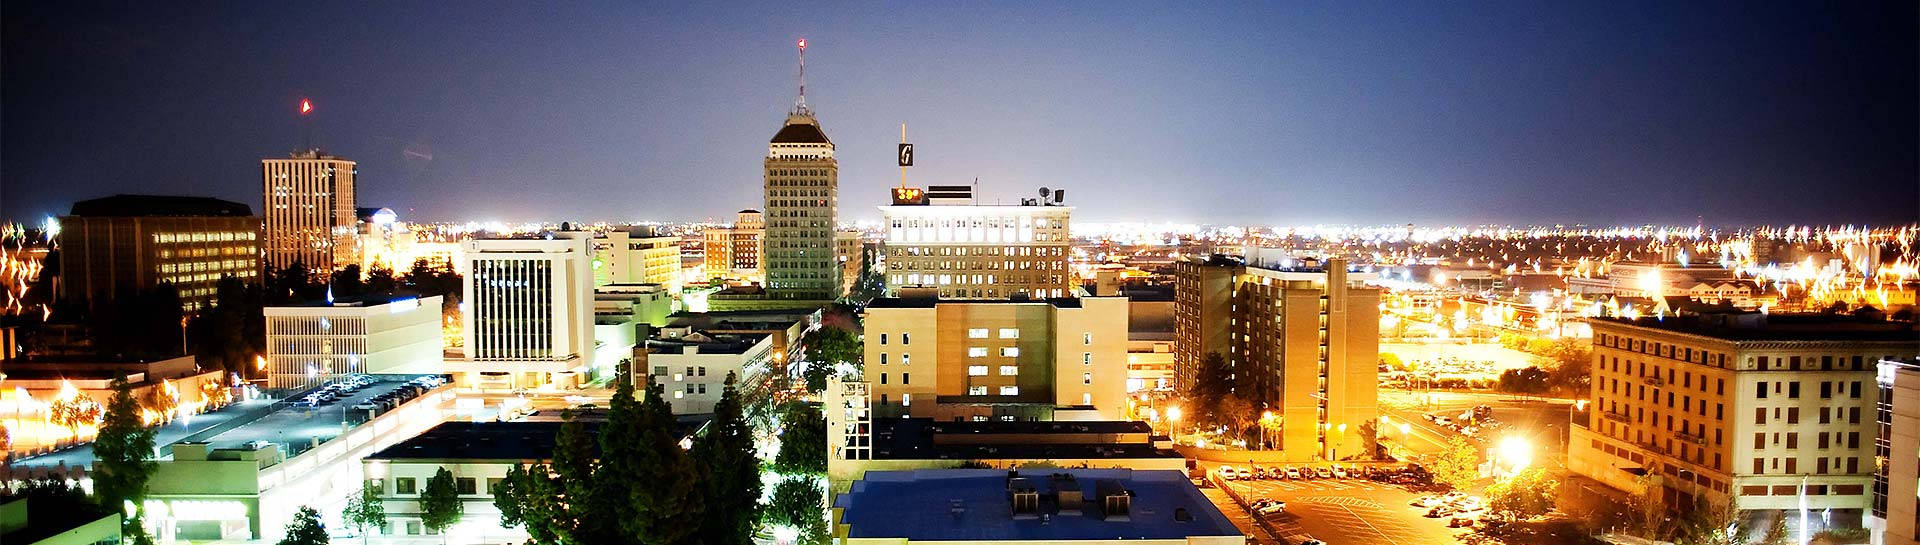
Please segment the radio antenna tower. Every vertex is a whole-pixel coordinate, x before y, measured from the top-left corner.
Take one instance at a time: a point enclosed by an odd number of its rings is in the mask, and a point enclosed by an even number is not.
[[[797,42],[799,67],[798,86],[799,91],[794,109],[794,114],[805,115],[811,115],[811,111],[806,104],[805,99],[805,72],[804,55],[806,47],[806,40],[803,36]]]

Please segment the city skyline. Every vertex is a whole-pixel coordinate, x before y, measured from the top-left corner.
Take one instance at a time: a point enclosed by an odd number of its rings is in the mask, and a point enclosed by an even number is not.
[[[1259,224],[1694,224],[1708,225],[1906,223],[1920,216],[1915,123],[1912,36],[1912,6],[1749,6],[1730,18],[1731,6],[1554,7],[1485,5],[1399,8],[1208,8],[1190,12],[1028,6],[995,16],[968,9],[824,9],[796,17],[714,7],[633,13],[586,11],[445,13],[426,7],[313,6],[302,18],[273,17],[258,6],[124,7],[15,6],[7,17],[5,97],[14,104],[0,172],[4,217],[26,223],[65,213],[72,202],[117,193],[184,194],[258,203],[254,178],[260,158],[283,157],[305,139],[296,105],[313,100],[313,143],[361,164],[360,206],[387,206],[416,221],[719,220],[759,204],[754,158],[793,100],[793,39],[807,37],[814,54],[808,99],[842,151],[843,221],[878,219],[884,189],[899,183],[890,158],[903,121],[920,155],[912,184],[971,183],[977,175],[984,198],[1013,204],[1039,186],[1063,188],[1084,222],[1154,221]],[[339,37],[315,29],[343,17],[369,21]]]

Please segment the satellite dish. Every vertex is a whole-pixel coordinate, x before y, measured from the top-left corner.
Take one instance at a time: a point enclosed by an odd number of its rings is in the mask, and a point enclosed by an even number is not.
[[[1039,188],[1039,194],[1043,199],[1051,195],[1051,190],[1045,186]]]

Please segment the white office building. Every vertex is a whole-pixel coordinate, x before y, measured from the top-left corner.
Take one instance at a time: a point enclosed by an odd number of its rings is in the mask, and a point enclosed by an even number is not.
[[[465,359],[449,365],[461,387],[488,389],[513,389],[576,386],[593,366],[595,350],[594,326],[593,247],[589,232],[561,231],[534,238],[476,239],[463,243],[468,273],[464,287],[463,316]]]
[[[725,380],[729,373],[737,374],[736,384],[743,386],[762,383],[768,372],[774,352],[772,335],[764,333],[741,333],[719,334],[695,331],[685,327],[668,327],[646,341],[647,350],[642,361],[636,361],[638,368],[645,372],[650,381],[663,385],[665,397],[674,415],[713,413],[723,391]]]
[[[443,372],[441,321],[442,297],[428,297],[381,295],[315,302],[302,305],[265,308],[269,389],[305,389],[321,385],[345,374],[426,374]]]

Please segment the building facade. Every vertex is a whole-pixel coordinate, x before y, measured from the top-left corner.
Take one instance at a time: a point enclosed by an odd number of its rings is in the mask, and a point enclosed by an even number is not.
[[[1378,357],[1379,289],[1363,284],[1372,274],[1347,272],[1343,260],[1330,260],[1324,268],[1269,269],[1245,265],[1234,259],[1219,256],[1176,263],[1174,383],[1181,392],[1192,387],[1209,355],[1217,353],[1236,382],[1236,392],[1256,405],[1273,408],[1280,418],[1277,447],[1288,461],[1337,460],[1366,453],[1378,414]]]
[[[635,361],[635,365],[650,381],[664,386],[664,395],[674,415],[711,414],[720,399],[728,375],[733,373],[740,388],[750,388],[765,381],[775,352],[772,335],[760,333],[718,334],[681,328],[664,328],[646,342],[646,349]]]
[[[1075,294],[1071,271],[1067,265],[1071,249],[1068,236],[1071,207],[1032,205],[987,205],[898,204],[881,207],[886,233],[889,295],[915,291],[932,291],[945,298],[998,298],[1023,294],[1033,297],[1069,297]]]
[[[681,264],[679,238],[637,229],[633,231],[614,231],[595,241],[595,285],[618,284],[657,284],[672,292],[678,292],[682,285]]]
[[[837,265],[842,272],[840,289],[842,293],[848,293],[853,290],[863,269],[864,249],[864,242],[859,231],[849,229],[834,231],[834,246]]]
[[[761,259],[765,225],[764,215],[756,210],[749,209],[740,211],[734,224],[730,227],[710,227],[704,231],[704,263],[707,277],[754,283],[764,282]]]
[[[463,251],[469,273],[464,284],[463,315],[466,359],[449,366],[452,371],[465,374],[462,386],[496,389],[530,388],[552,384],[570,386],[593,367],[595,350],[591,234],[579,231],[551,232],[551,238],[479,239],[467,241]]]
[[[268,389],[301,390],[319,386],[348,374],[435,374],[443,371],[441,319],[442,297],[371,296],[337,301],[321,301],[303,305],[265,308],[267,351]]]
[[[875,417],[887,418],[907,416],[949,420],[1123,420],[1126,400],[1127,302],[1118,296],[1037,300],[995,300],[877,299],[869,306],[865,324],[865,379],[871,389]]]
[[[801,103],[788,117],[784,125],[771,140],[764,162],[764,185],[766,225],[763,260],[767,298],[774,300],[828,301],[839,297],[842,274],[835,255],[834,232],[836,228],[838,165],[833,145],[810,110]]]
[[[279,270],[297,263],[316,273],[330,273],[335,267],[358,262],[358,252],[354,250],[358,233],[358,217],[355,204],[357,163],[315,150],[294,153],[288,158],[262,159],[265,225],[263,250],[267,264]]]
[[[1873,545],[1920,543],[1920,360],[1882,360],[1877,368],[1878,398],[1876,412],[1877,435],[1874,444],[1877,471],[1872,485],[1873,497],[1872,510],[1866,526],[1874,532]]]
[[[1872,499],[1868,492],[1875,470],[1876,361],[1920,352],[1920,339],[1899,323],[1858,321],[1850,317],[1729,312],[1696,316],[1592,320],[1594,356],[1591,383],[1592,402],[1584,418],[1577,417],[1570,436],[1568,468],[1621,490],[1662,495],[1668,506],[1689,505],[1697,496],[1717,506],[1729,503],[1763,528],[1779,516],[1796,528],[1801,518],[1788,514],[1803,508],[1823,512],[1821,526],[1859,527]]]
[[[260,219],[244,204],[209,198],[162,196],[118,195],[75,203],[68,215],[60,218],[60,270],[55,292],[59,299],[95,305],[168,283],[179,292],[183,310],[192,313],[213,304],[218,280],[229,275],[250,284],[260,283]]]

